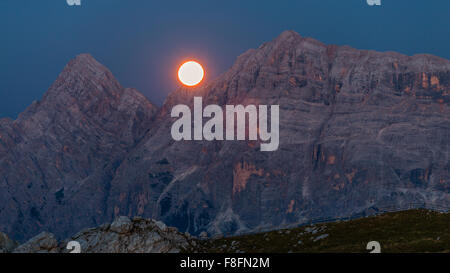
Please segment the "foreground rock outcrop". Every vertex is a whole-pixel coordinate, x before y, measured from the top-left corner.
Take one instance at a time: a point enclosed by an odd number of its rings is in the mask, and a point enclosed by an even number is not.
[[[69,239],[58,242],[53,234],[44,232],[18,247],[10,240],[9,247],[0,252],[29,253],[62,253],[73,252],[77,249],[67,249],[69,243],[77,242],[80,246],[77,253],[226,253],[315,253],[319,252],[368,253],[367,243],[375,240],[380,244],[382,253],[408,253],[450,252],[450,232],[448,228],[450,220],[450,214],[426,210],[409,210],[407,211],[383,213],[372,217],[366,217],[352,220],[309,225],[280,230],[229,237],[199,238],[192,237],[188,234],[181,234],[174,228],[167,227],[161,222],[148,219],[137,218],[119,217],[111,224],[105,224],[97,228],[86,229]],[[0,250],[5,246],[3,238],[0,234]]]
[[[79,243],[81,253],[177,253],[189,249],[193,249],[196,245],[195,239],[188,234],[179,233],[175,228],[167,227],[163,222],[140,218],[130,218],[123,216],[118,218],[111,224],[105,224],[99,227],[87,229],[64,241],[58,242],[54,235],[50,233],[44,232],[36,236],[13,250],[10,247],[9,251],[16,253],[65,253],[73,251],[75,249],[67,249],[69,241],[75,241]]]
[[[17,247],[17,242],[16,242],[12,240],[5,234],[1,232],[0,233],[0,253],[6,253],[10,252]]]
[[[179,88],[171,94],[161,108],[157,108],[136,90],[124,88],[114,79],[111,72],[88,55],[80,55],[69,63],[41,100],[32,104],[17,120],[0,119],[0,229],[21,243],[47,229],[58,239],[66,238],[84,228],[111,221],[120,215],[157,219],[195,235],[202,233],[229,235],[277,228],[311,222],[318,219],[368,215],[386,207],[401,209],[419,207],[450,208],[450,164],[449,160],[450,110],[450,61],[431,55],[407,56],[392,52],[383,53],[325,44],[287,30],[277,38],[239,56],[232,68],[215,80],[195,88]],[[261,152],[257,141],[174,141],[169,133],[173,120],[169,115],[173,105],[180,103],[192,105],[194,96],[202,96],[204,104],[280,105],[280,146],[276,152]]]

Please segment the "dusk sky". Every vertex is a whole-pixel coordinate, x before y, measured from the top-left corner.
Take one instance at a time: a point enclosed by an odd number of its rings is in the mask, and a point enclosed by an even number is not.
[[[382,7],[367,6],[366,0],[301,0],[289,1],[239,0],[219,1],[205,0],[159,1],[137,0],[82,0],[82,5],[78,7],[67,6],[66,0],[0,0],[0,117],[14,118],[35,100],[39,100],[69,60],[81,53],[89,53],[100,62],[110,69],[123,86],[136,88],[147,96],[152,102],[161,105],[167,95],[177,87],[176,70],[180,62],[188,58],[199,60],[205,67],[208,79],[212,79],[229,68],[238,55],[276,37],[284,30],[294,30],[303,36],[312,37],[328,44],[348,45],[361,49],[372,49],[382,51],[396,51],[406,54],[429,53],[450,59],[450,0],[382,0]]]

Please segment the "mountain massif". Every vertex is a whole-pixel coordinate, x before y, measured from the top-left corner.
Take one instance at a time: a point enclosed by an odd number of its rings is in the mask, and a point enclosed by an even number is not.
[[[50,231],[60,238],[66,238],[87,227],[98,226],[119,216],[153,218],[195,235],[205,231],[210,235],[219,234],[229,235],[296,225],[319,219],[368,215],[386,207],[401,209],[416,207],[450,207],[450,165],[449,161],[450,109],[450,61],[430,55],[407,56],[392,52],[383,53],[325,44],[286,30],[279,37],[241,55],[229,70],[211,82],[192,88],[180,87],[169,96],[161,108],[156,107],[136,90],[124,88],[115,80],[110,71],[86,54],[78,56],[67,65],[41,101],[32,103],[16,120],[0,119],[0,230],[17,240],[24,241],[43,231]],[[280,105],[280,145],[276,152],[260,152],[259,141],[173,141],[170,132],[174,119],[170,117],[171,108],[178,103],[192,105],[194,96],[202,96],[204,104]]]

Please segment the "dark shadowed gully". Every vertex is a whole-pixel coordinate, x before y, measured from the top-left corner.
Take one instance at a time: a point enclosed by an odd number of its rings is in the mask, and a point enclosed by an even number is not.
[[[0,230],[21,242],[43,231],[54,232],[58,238],[65,238],[86,227],[96,226],[122,215],[159,219],[183,232],[228,235],[305,223],[317,218],[332,218],[367,215],[387,206],[401,209],[410,207],[433,206],[450,207],[449,120],[450,64],[448,60],[428,55],[407,56],[392,52],[383,53],[325,44],[287,30],[277,38],[239,56],[232,68],[214,81],[193,89],[179,88],[170,95],[159,110],[136,90],[123,88],[108,70],[88,55],[80,55],[69,63],[41,100],[32,104],[16,120],[0,119]],[[279,148],[272,152],[260,152],[260,141],[174,141],[169,132],[174,119],[169,116],[172,106],[179,104],[192,106],[193,96],[202,96],[204,104],[231,105],[279,105]]]

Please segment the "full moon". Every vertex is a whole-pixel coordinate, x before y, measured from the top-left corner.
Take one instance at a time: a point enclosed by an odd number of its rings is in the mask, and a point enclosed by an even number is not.
[[[200,83],[202,80],[204,76],[204,72],[203,67],[197,62],[193,61],[189,61],[184,63],[180,66],[180,67],[178,71],[178,77],[181,83],[187,86],[194,86]]]

